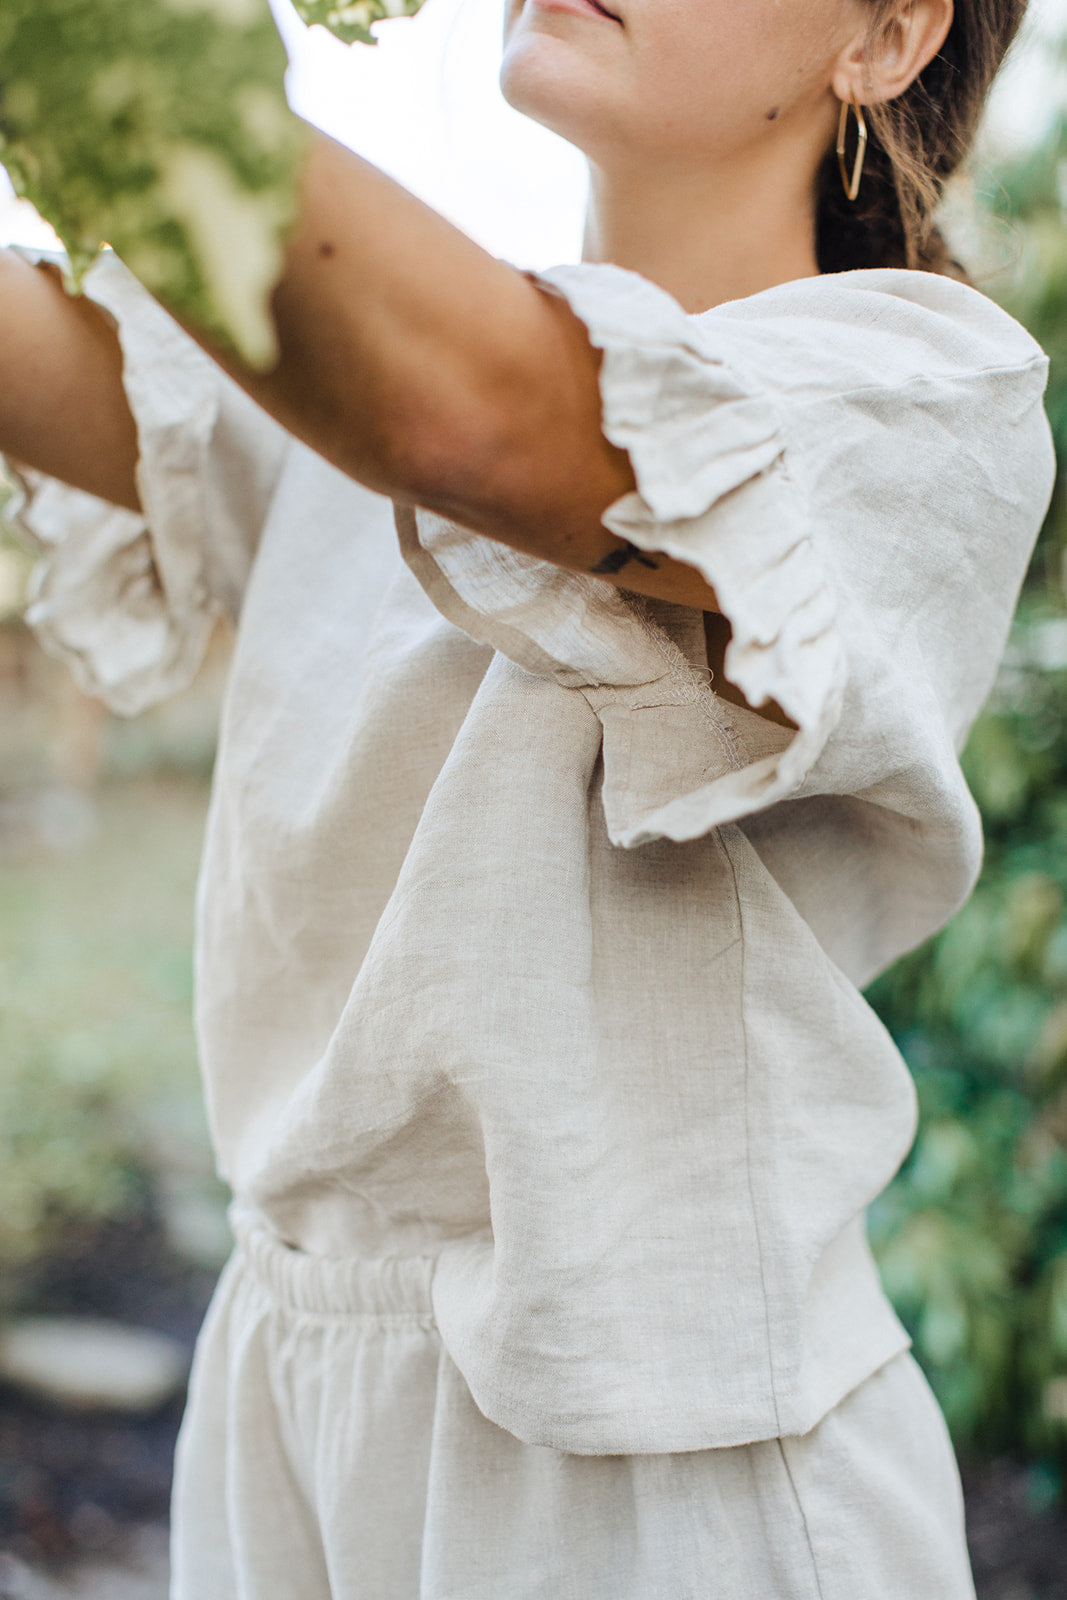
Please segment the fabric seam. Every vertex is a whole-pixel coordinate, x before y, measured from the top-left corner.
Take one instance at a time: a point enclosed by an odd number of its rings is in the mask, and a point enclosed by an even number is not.
[[[785,1442],[780,1436],[775,1440],[781,1462],[785,1472],[793,1500],[801,1520],[810,1561],[816,1592],[820,1600],[825,1600],[809,1521],[785,1447]]]
[[[1045,352],[1036,351],[1025,360],[978,365],[952,371],[937,380],[956,383],[989,376],[1027,373],[1048,363]],[[687,343],[686,348],[711,364],[734,372],[742,383],[752,387],[748,398],[765,398],[770,394],[765,382],[752,379],[747,362],[731,353],[728,358],[709,348],[695,349]],[[746,326],[768,320],[763,318],[731,317],[720,306],[702,313],[688,313],[668,295],[685,321],[714,336],[714,330],[722,322]],[[888,393],[936,381],[917,371],[894,383],[868,383],[823,392],[842,398],[867,393]],[[614,326],[604,331],[605,340],[624,340],[644,350],[662,349],[662,342],[629,329],[623,330]],[[567,301],[570,297],[547,275],[553,268],[540,271],[527,271],[523,275],[535,281],[538,286]],[[787,394],[810,392],[798,389],[774,391],[776,397]],[[592,339],[597,348],[607,348],[599,343],[600,328]]]
[[[720,829],[719,838],[730,869],[736,903],[741,946],[740,970],[740,1018],[743,1046],[746,1150],[745,1155],[746,1181],[756,1241],[761,1285],[769,1383],[778,1437],[782,1428],[765,1265],[765,1253],[753,1169],[753,1141],[751,1095],[751,1062],[745,1006],[747,983],[747,948],[744,936],[744,911],[736,864],[726,838],[726,829]]]
[[[700,710],[720,743],[733,771],[741,771],[745,764],[735,732],[728,725],[718,708],[718,698],[711,686],[713,675],[710,668],[705,669],[709,675],[705,681],[700,671],[691,664],[677,645],[653,619],[642,601],[632,599],[633,614],[665,663],[672,681],[686,704],[695,704]]]
[[[954,385],[986,377],[1027,374],[1044,366],[1046,357],[1035,355],[1026,361],[1001,364],[993,364],[949,372],[936,380],[922,373],[914,373],[896,383],[865,383],[838,389],[786,389],[773,391],[777,400],[794,394],[804,395],[813,402],[819,399],[847,400],[870,394],[898,394],[907,390],[933,387],[946,382]]]

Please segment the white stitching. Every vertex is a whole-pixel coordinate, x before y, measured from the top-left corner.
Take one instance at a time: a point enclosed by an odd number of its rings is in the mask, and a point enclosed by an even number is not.
[[[685,704],[697,705],[714,732],[733,770],[740,771],[747,764],[734,729],[728,723],[720,710],[720,701],[712,687],[713,674],[710,668],[695,668],[676,643],[652,617],[643,603],[628,591],[626,597],[636,618],[666,664],[671,680]]]

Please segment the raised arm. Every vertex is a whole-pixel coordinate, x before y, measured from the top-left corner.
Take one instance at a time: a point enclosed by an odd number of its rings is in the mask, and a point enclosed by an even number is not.
[[[58,270],[34,268],[12,251],[0,250],[0,453],[121,506],[140,510],[135,475],[137,456],[137,432],[122,384],[122,356],[116,331],[108,316],[87,298],[70,298],[64,291]]]
[[[287,428],[352,477],[397,500],[423,506],[556,565],[603,576],[625,588],[717,612],[716,595],[693,568],[665,557],[636,552],[600,525],[604,510],[635,486],[630,460],[602,434],[598,353],[567,303],[541,291],[522,273],[498,261],[373,166],[326,139],[313,149],[305,176],[302,210],[274,305],[282,356],[267,377],[227,362],[232,375]]]
[[[325,138],[315,144],[305,175],[301,213],[274,302],[281,356],[267,376],[226,359],[229,373],[287,429],[355,479],[399,501],[426,507],[542,559],[643,593],[713,612],[719,609],[714,592],[691,566],[629,547],[600,524],[605,509],[635,486],[629,458],[601,432],[599,360],[583,325],[563,300],[544,293],[520,272],[498,261],[377,169]],[[55,270],[32,268],[11,252],[0,251],[0,453],[114,502],[138,510],[136,430],[122,386],[122,356],[108,315],[86,299],[68,299]]]

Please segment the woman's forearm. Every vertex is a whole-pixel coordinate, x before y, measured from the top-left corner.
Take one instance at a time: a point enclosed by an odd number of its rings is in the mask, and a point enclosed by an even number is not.
[[[122,356],[116,331],[107,315],[86,298],[71,298],[65,293],[57,270],[35,268],[11,251],[0,250],[0,453],[120,505],[138,509],[136,428],[122,384]]]

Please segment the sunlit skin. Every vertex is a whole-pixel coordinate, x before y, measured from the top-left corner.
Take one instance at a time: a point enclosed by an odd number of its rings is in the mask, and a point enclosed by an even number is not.
[[[605,439],[600,427],[599,358],[569,307],[487,253],[368,163],[324,138],[316,142],[305,170],[301,210],[274,303],[281,359],[265,377],[226,360],[231,375],[290,430],[355,479],[403,503],[422,505],[546,561],[709,613],[709,657],[723,693],[737,697],[720,672],[727,633],[714,593],[694,569],[665,557],[639,562],[601,525],[603,511],[635,485],[629,458]],[[513,105],[567,137],[589,157],[592,179],[585,256],[636,270],[696,312],[815,272],[814,175],[835,134],[841,99],[868,104],[900,94],[941,47],[952,21],[952,0],[900,0],[873,38],[871,0],[612,0],[613,16],[586,0],[511,0],[502,82]],[[137,508],[136,435],[123,390],[117,342],[106,317],[87,303],[67,301],[55,280],[0,251],[0,450],[120,504]]]
[[[839,106],[832,88],[833,63],[857,37],[866,38],[867,0],[807,0],[794,6],[759,0],[752,4],[622,0],[621,21],[583,0],[564,11],[564,0],[511,0],[501,86],[513,105],[583,148],[591,165],[592,187],[585,256],[630,266],[670,290],[688,311],[699,311],[781,281],[817,273],[814,242],[814,189],[816,170],[834,134]]]

